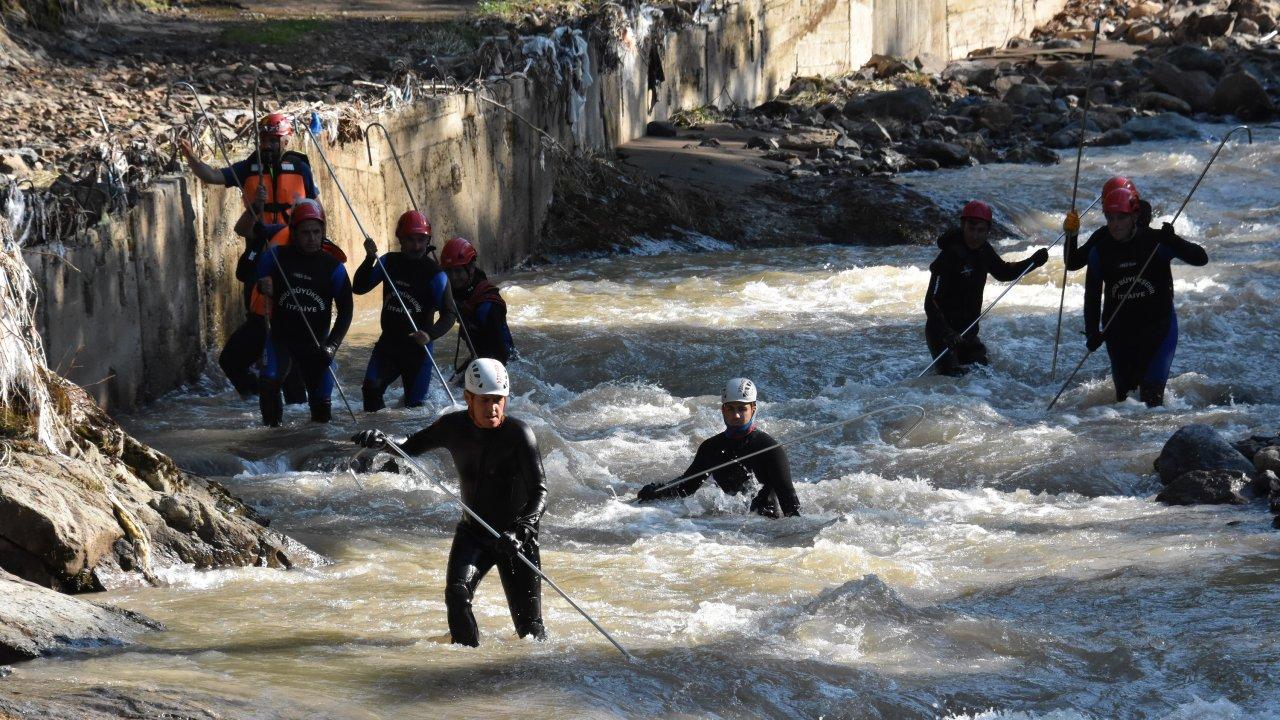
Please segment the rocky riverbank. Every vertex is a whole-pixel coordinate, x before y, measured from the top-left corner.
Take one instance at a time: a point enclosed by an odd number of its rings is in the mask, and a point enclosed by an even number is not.
[[[1280,81],[1280,56],[1276,27],[1280,3],[1215,0],[1185,0],[1167,3],[1118,1],[1077,3],[1029,38],[1014,38],[1005,47],[980,49],[936,74],[923,73],[919,62],[876,55],[858,72],[835,78],[796,78],[785,92],[755,108],[702,109],[669,123],[652,123],[649,132],[700,141],[705,121],[720,121],[768,135],[750,139],[744,147],[756,150],[762,167],[790,179],[859,175],[877,175],[997,162],[1058,162],[1057,150],[1074,149],[1079,141],[1086,92],[1090,103],[1083,136],[1088,147],[1200,136],[1197,123],[1229,119],[1254,122],[1274,117]],[[1103,19],[1095,68],[1088,74],[1093,22],[1100,12]]]

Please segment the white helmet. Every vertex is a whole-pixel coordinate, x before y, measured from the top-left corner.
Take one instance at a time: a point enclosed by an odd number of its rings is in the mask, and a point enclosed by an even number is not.
[[[471,362],[465,374],[465,389],[476,395],[496,395],[505,397],[509,395],[510,386],[508,373],[502,363],[495,359],[489,358],[480,358]]]
[[[748,378],[735,378],[728,381],[722,390],[721,399],[722,404],[733,402],[746,403],[754,403],[757,399],[757,390],[755,384]]]

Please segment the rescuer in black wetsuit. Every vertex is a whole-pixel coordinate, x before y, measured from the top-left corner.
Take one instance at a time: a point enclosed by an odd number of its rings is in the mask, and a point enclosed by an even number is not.
[[[478,647],[479,635],[471,604],[477,587],[490,568],[497,567],[517,634],[546,638],[541,612],[540,577],[516,557],[517,552],[539,567],[538,536],[540,519],[545,509],[547,492],[541,458],[534,435],[525,423],[505,413],[510,381],[501,363],[487,358],[471,362],[465,374],[466,411],[448,413],[398,446],[411,456],[442,447],[450,452],[458,473],[463,503],[502,535],[496,539],[469,515],[464,515],[456,530],[448,561],[445,596],[452,642]],[[368,430],[352,438],[357,444],[373,448],[384,447],[389,440],[380,431]]]
[[[969,364],[988,364],[987,348],[978,338],[979,324],[964,332],[981,314],[987,274],[1000,281],[1012,281],[1024,272],[1044,265],[1048,258],[1048,251],[1040,248],[1028,259],[1015,263],[1005,262],[988,242],[992,219],[991,207],[977,200],[966,203],[961,214],[961,227],[947,231],[936,242],[942,250],[930,266],[931,275],[924,305],[926,317],[925,336],[931,354],[935,359],[949,350],[936,364],[937,374],[957,376],[965,372]]]
[[[1178,325],[1173,300],[1173,284],[1170,263],[1175,258],[1194,266],[1207,265],[1208,257],[1203,247],[1177,236],[1168,222],[1159,230],[1138,226],[1140,210],[1136,193],[1126,188],[1117,188],[1103,199],[1108,222],[1108,232],[1089,253],[1086,281],[1084,311],[1087,346],[1091,352],[1105,343],[1111,362],[1116,401],[1121,402],[1136,388],[1141,400],[1150,407],[1161,406],[1178,338]],[[1142,268],[1149,256],[1150,264]]]
[[[1081,219],[1073,210],[1068,215],[1063,225],[1065,237],[1064,246],[1064,262],[1068,271],[1076,271],[1086,266],[1090,252],[1103,237],[1110,237],[1106,226],[1101,227],[1092,234],[1083,246],[1077,247]],[[1142,200],[1136,187],[1128,178],[1121,176],[1114,176],[1104,184],[1101,195],[1104,199],[1112,190],[1123,187],[1130,190],[1139,197],[1138,226],[1142,229],[1149,228],[1153,213],[1152,206],[1147,201]]]
[[[689,478],[678,484],[663,488],[664,483],[656,482],[643,487],[637,496],[640,501],[686,496],[695,493],[707,477],[705,470],[778,444],[772,436],[756,427],[755,417],[757,393],[754,383],[744,378],[735,378],[728,382],[722,393],[722,412],[726,426],[725,431],[706,440],[699,447],[692,463],[682,477]],[[711,477],[725,494],[736,495],[747,490],[749,477],[753,476],[763,486],[750,503],[751,510],[767,517],[800,516],[800,505],[790,474],[787,456],[782,446],[709,473]]]
[[[307,388],[312,421],[326,423],[331,417],[331,395],[333,388],[333,359],[352,321],[353,301],[350,282],[343,264],[324,250],[325,214],[318,200],[301,200],[291,214],[292,243],[271,248],[260,255],[258,265],[260,293],[271,298],[271,329],[266,343],[265,364],[260,376],[259,400],[264,426],[279,426],[284,418],[280,384],[295,363],[299,365]],[[336,305],[337,315],[331,327],[332,312]]]
[[[384,281],[394,282],[398,293],[389,288],[384,289],[380,320],[382,332],[373,349],[362,386],[364,410],[372,413],[386,407],[383,398],[386,390],[398,375],[403,382],[405,407],[420,407],[428,394],[433,368],[429,355],[433,351],[432,341],[445,334],[454,324],[452,305],[447,295],[449,289],[446,275],[429,255],[432,228],[425,215],[417,211],[409,211],[400,216],[395,233],[401,244],[401,251],[385,254],[378,263],[377,246],[371,238],[365,241],[366,257],[355,273],[353,291],[357,294],[367,294]],[[412,322],[405,314],[406,307],[412,315]]]

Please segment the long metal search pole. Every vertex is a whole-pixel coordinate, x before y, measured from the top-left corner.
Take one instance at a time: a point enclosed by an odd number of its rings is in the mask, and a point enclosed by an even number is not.
[[[1079,142],[1073,184],[1071,204],[1071,210],[1073,214],[1076,206],[1081,164],[1085,143],[1088,113],[1090,105],[1090,93],[1098,40],[1100,33],[1101,15],[1096,20],[1085,85],[1085,89]],[[1056,375],[1056,366],[1060,341],[1068,270],[1064,261],[1064,266],[1059,308],[1051,366],[1050,378]]]
[[[371,240],[360,219],[342,184],[319,143],[309,124],[304,123],[304,127],[314,146],[328,171],[365,240]],[[375,255],[375,259],[382,271],[386,280],[386,285],[390,287],[394,296],[400,305],[415,333],[420,331],[400,293],[392,277],[383,263],[380,256]],[[443,388],[454,406],[458,404],[449,387],[447,382],[434,359],[432,352],[427,347],[426,354]]]
[[[909,404],[899,404],[875,410],[844,420],[825,425],[819,428],[742,456],[732,460],[664,484],[655,489],[655,492],[661,492],[691,479],[709,474],[717,470],[739,463],[745,459],[789,445],[822,433],[834,428],[843,426],[868,417],[894,410],[911,409],[919,411],[920,416],[902,436],[907,436],[923,421],[925,413],[921,406]],[[635,502],[639,498],[633,498],[628,502]]]
[[[1234,128],[1228,132],[1214,152],[1181,204],[1170,223],[1171,226],[1180,216],[1221,151],[1227,142],[1234,133],[1242,129],[1248,133],[1248,143],[1252,145],[1252,136],[1251,129],[1245,124]],[[1101,331],[1104,336],[1107,330],[1127,301],[1135,285],[1142,277],[1159,248],[1158,244],[1148,256],[1143,265],[1120,298],[1120,302],[1104,324]],[[1094,350],[1087,350],[1048,406],[1046,412],[1053,408],[1084,363],[1092,354]]]
[[[1028,267],[1004,289],[998,297],[992,301],[982,313],[958,335],[962,336],[975,326],[1014,288],[1033,268]],[[916,379],[922,377],[940,361],[951,348],[947,347],[935,358],[917,375]],[[1064,231],[1045,249],[1051,249],[1066,236]],[[1098,203],[1101,198],[1097,198],[1088,206],[1082,215],[1086,214]]]
[[[428,481],[433,483],[460,506],[462,510],[495,538],[502,538],[501,534],[465,504],[461,498],[443,483],[429,475],[413,458],[406,453],[394,442],[387,442],[384,447],[399,456],[418,474]],[[535,564],[522,553],[515,553],[518,558],[549,585],[602,635],[629,661],[638,662],[637,658],[630,653],[607,631]]]
[[[375,122],[365,126],[364,133],[368,161],[371,167],[373,163],[369,129],[376,127],[381,130],[385,141],[390,149],[395,165],[401,178],[412,208],[416,211],[421,211],[402,166],[399,155],[392,141],[388,130],[380,123]],[[477,356],[475,347],[455,299],[450,288],[446,294],[457,319],[460,335],[465,341],[473,357]],[[434,260],[436,259],[434,245],[430,249]]]

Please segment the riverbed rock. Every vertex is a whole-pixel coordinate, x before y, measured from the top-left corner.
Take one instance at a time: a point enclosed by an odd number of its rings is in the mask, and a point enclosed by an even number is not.
[[[289,568],[295,555],[307,556],[307,550],[263,525],[258,516],[215,483],[180,472],[171,460],[127,436],[80,388],[52,375],[49,380],[68,407],[68,423],[77,439],[69,454],[55,454],[38,442],[10,441],[8,460],[0,471],[0,568],[42,586],[69,592],[98,590],[123,584],[132,573],[150,580],[154,567],[189,563],[199,568],[258,565]]]
[[[1147,77],[1156,88],[1186,101],[1194,111],[1206,111],[1210,108],[1215,88],[1213,79],[1209,74],[1202,71],[1186,71],[1162,60],[1156,60]]]
[[[1269,446],[1261,449],[1253,456],[1252,461],[1255,468],[1259,473],[1270,471],[1280,476],[1280,447],[1273,446]]]
[[[1162,112],[1173,112],[1188,115],[1192,112],[1189,104],[1184,100],[1162,92],[1151,91],[1138,94],[1134,100],[1134,104],[1138,109]]]
[[[1211,108],[1214,113],[1225,115],[1234,115],[1241,119],[1250,121],[1265,120],[1275,114],[1275,105],[1260,82],[1247,72],[1234,72],[1223,77],[1216,88],[1211,100]]]
[[[1022,106],[1043,106],[1052,100],[1052,93],[1047,87],[1037,84],[1024,82],[1010,88],[1004,95],[1002,99],[1005,103]]]
[[[1246,500],[1236,491],[1248,482],[1248,477],[1241,473],[1224,470],[1194,470],[1180,475],[1167,485],[1156,497],[1158,501],[1171,505],[1224,504],[1243,504]]]
[[[674,138],[679,136],[679,130],[673,123],[666,121],[655,121],[648,122],[646,129],[646,134],[655,137],[663,137]]]
[[[1154,468],[1159,474],[1162,482],[1167,485],[1186,473],[1203,470],[1228,472],[1246,476],[1254,471],[1254,466],[1213,428],[1203,424],[1192,424],[1181,428],[1166,442],[1154,464]]]
[[[1251,437],[1232,444],[1233,447],[1252,462],[1260,451],[1265,448],[1272,447],[1280,447],[1280,436],[1251,436]]]
[[[1214,77],[1220,77],[1225,70],[1225,63],[1221,55],[1198,45],[1184,44],[1173,48],[1166,53],[1163,60],[1181,70],[1205,72]]]
[[[42,587],[0,570],[0,665],[104,645],[118,645],[126,642],[143,632],[161,628],[160,624],[132,611],[95,604]]]
[[[1174,113],[1162,113],[1156,116],[1144,117],[1136,117],[1125,123],[1124,130],[1135,140],[1145,141],[1152,140],[1170,140],[1182,138],[1196,138],[1200,136],[1200,130],[1194,122],[1184,116]]]
[[[912,87],[898,90],[875,93],[853,98],[847,102],[843,110],[845,115],[852,118],[863,117],[885,118],[909,122],[921,122],[933,114],[933,101],[928,91],[924,88]]]
[[[970,164],[970,153],[959,144],[937,140],[926,140],[917,144],[916,152],[919,156],[936,161],[942,167],[955,167],[966,166]]]
[[[1131,136],[1123,129],[1116,128],[1104,132],[1097,136],[1087,140],[1086,144],[1091,147],[1105,147],[1126,145],[1132,142]]]
[[[812,128],[804,130],[785,134],[778,139],[779,147],[790,150],[805,151],[833,147],[840,134],[833,130],[817,128]]]

